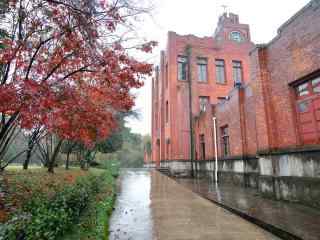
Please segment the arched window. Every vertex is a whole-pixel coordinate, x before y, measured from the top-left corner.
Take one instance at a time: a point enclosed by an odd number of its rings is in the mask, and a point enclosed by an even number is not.
[[[238,42],[242,42],[244,40],[242,34],[238,31],[232,31],[230,34],[230,40],[232,40]]]

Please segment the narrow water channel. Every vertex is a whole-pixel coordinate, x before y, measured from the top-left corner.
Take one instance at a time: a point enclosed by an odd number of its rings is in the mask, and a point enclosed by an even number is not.
[[[153,225],[152,220],[152,215],[150,205],[150,184],[151,186],[150,172],[145,169],[122,169],[120,176],[120,186],[115,206],[115,208],[110,221],[110,240],[149,240],[153,239],[153,233],[152,229]]]

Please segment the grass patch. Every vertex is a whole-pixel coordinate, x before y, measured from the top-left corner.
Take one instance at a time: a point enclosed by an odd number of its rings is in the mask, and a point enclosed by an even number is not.
[[[23,166],[20,164],[13,164],[9,165],[6,169],[8,171],[18,171],[23,169]],[[43,168],[42,166],[33,164],[30,164],[28,167],[28,169],[39,169]]]

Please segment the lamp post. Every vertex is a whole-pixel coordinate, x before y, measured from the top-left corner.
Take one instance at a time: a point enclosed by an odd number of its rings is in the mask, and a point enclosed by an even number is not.
[[[216,121],[216,117],[211,118],[213,119],[213,125],[214,139],[215,161],[215,181],[217,184],[218,180],[218,155],[217,150],[218,152],[217,141],[217,136]]]

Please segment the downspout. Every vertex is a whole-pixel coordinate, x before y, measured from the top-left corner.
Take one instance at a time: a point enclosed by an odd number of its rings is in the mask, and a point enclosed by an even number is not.
[[[193,131],[194,133],[193,124],[192,104],[192,72],[191,67],[192,67],[191,63],[192,49],[190,45],[189,44],[186,48],[188,72],[188,78],[187,76],[188,81],[189,99],[189,115],[190,141],[190,154],[191,172],[191,176],[193,179],[194,175],[194,140]]]

